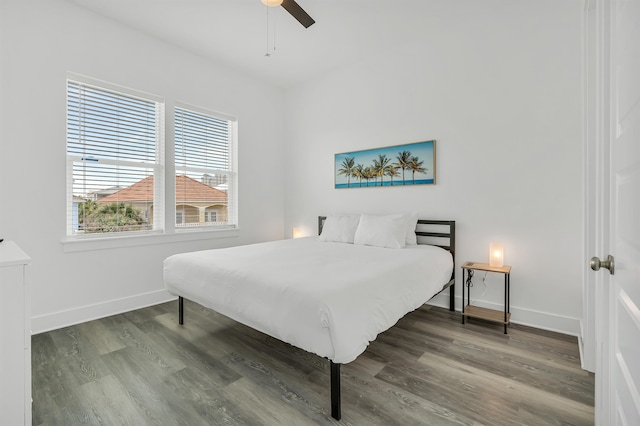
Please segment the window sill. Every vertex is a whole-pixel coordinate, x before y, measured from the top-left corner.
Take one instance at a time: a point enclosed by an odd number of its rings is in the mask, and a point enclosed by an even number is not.
[[[123,236],[124,235],[99,237],[68,237],[62,241],[63,248],[64,252],[75,252],[91,250],[98,250],[149,245],[203,240],[207,239],[228,238],[239,236],[239,228],[233,229],[206,230],[179,232],[168,234],[154,233]]]

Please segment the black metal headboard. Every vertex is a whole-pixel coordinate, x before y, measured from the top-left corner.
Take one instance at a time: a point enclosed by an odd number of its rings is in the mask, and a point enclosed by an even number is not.
[[[416,230],[416,234],[418,237],[418,244],[421,244],[420,237],[425,237],[438,239],[442,239],[449,242],[446,244],[439,244],[436,242],[430,242],[426,241],[421,243],[424,244],[428,244],[437,246],[450,251],[455,261],[455,221],[419,219]],[[444,231],[436,229],[432,230],[425,229],[421,231],[422,225],[427,225],[425,226],[434,225],[440,227],[448,227],[448,231]]]

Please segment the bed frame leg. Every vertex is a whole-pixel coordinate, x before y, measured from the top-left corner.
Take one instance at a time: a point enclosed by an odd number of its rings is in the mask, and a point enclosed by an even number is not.
[[[341,419],[341,398],[340,391],[341,393],[340,378],[340,365],[342,364],[337,364],[330,360],[331,393],[331,415],[334,419],[339,420]]]
[[[179,296],[178,299],[178,321],[180,325],[183,325],[184,321],[184,301],[183,297]]]
[[[455,283],[449,287],[450,289],[450,311],[455,311]]]

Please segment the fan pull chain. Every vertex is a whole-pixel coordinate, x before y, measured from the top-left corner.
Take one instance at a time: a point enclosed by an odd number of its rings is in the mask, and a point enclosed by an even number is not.
[[[267,5],[266,10],[267,15],[266,24],[266,41],[267,45],[266,46],[266,52],[264,56],[266,57],[270,57],[271,55],[269,52],[269,8]]]
[[[277,14],[274,14],[273,19],[273,53],[275,53],[276,47],[276,32],[277,18]]]
[[[270,53],[269,35],[270,37],[269,26],[270,28],[269,21],[269,9],[271,9],[271,7],[267,7],[267,27],[266,44],[267,42],[265,57],[270,57],[274,52],[275,54],[276,46],[276,26],[277,20],[276,15],[273,15],[273,48],[271,52]]]

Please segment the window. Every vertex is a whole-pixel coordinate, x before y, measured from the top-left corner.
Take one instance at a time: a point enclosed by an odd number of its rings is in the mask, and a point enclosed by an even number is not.
[[[234,118],[193,107],[184,107],[180,106],[175,108],[174,132],[175,136],[176,202],[185,213],[181,222],[177,220],[176,227],[181,228],[224,227],[235,227],[237,223],[236,201],[235,190],[237,179],[233,158],[236,133],[236,122]]]
[[[237,123],[235,118],[195,107],[179,105],[173,110],[174,135],[174,152],[164,151],[164,101],[159,97],[82,77],[67,79],[67,236],[80,236],[158,232],[171,233],[197,229],[237,229],[237,171],[235,155]],[[175,166],[175,198],[166,198],[165,187],[168,182],[165,172],[165,161]],[[169,216],[165,222],[165,211],[169,215],[175,214],[175,225]]]
[[[205,211],[205,222],[217,222],[217,212],[215,211]]]
[[[162,121],[163,105],[161,100],[120,88],[109,87],[105,84],[96,85],[81,81],[67,80],[67,188],[67,235],[106,233],[118,233],[161,229],[163,206],[161,202],[163,165],[161,152],[162,140]]]

